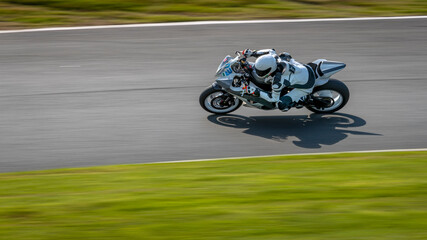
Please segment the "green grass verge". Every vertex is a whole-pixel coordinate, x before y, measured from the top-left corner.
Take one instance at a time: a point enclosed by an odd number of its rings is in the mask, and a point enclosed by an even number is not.
[[[427,11],[427,0],[348,0],[344,1],[332,0],[218,0],[92,0],[0,0],[0,29],[60,26],[115,24],[157,22],[209,20],[271,19],[290,18],[315,18],[338,17],[383,16],[414,15],[425,15]]]
[[[111,166],[0,174],[0,239],[168,239],[242,239],[246,240],[259,239],[326,240],[335,239],[427,240],[427,152],[393,152],[395,153],[345,154],[253,158],[221,161]]]

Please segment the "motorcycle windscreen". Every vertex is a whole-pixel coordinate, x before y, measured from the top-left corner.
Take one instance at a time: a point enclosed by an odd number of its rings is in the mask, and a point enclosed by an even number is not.
[[[220,64],[217,70],[215,75],[218,76],[223,72],[226,67],[227,63],[231,60],[232,60],[232,57],[229,55],[227,55]]]

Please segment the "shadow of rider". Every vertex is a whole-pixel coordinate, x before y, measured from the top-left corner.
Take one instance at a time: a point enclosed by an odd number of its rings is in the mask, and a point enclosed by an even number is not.
[[[366,125],[366,121],[359,117],[353,115],[340,113],[334,114],[327,114],[323,115],[317,114],[294,116],[263,116],[247,117],[239,115],[212,115],[208,116],[208,120],[219,125],[228,127],[246,129],[242,132],[244,133],[269,139],[280,142],[286,142],[289,137],[295,137],[299,139],[292,142],[297,146],[303,148],[321,148],[321,145],[333,145],[347,138],[349,134],[358,135],[368,135],[377,136],[381,134],[349,130],[349,128],[354,128]]]

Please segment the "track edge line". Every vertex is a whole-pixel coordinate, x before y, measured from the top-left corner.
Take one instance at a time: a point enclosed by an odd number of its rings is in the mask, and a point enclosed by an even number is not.
[[[335,154],[358,153],[372,153],[395,152],[404,152],[409,151],[414,152],[423,151],[427,151],[427,148],[418,148],[414,149],[392,149],[376,150],[372,150],[350,151],[331,152],[313,153],[305,153],[287,154],[265,155],[244,156],[240,157],[218,158],[197,159],[191,160],[181,160],[171,161],[157,162],[153,162],[139,163],[143,165],[146,164],[158,164],[177,163],[196,162],[213,161],[232,160],[252,158],[271,157],[280,157],[297,156],[301,156],[324,155]]]
[[[290,23],[313,22],[319,22],[342,21],[357,21],[380,20],[394,20],[417,19],[423,19],[427,18],[427,15],[421,15],[419,16],[405,16],[383,17],[365,17],[343,18],[327,18],[287,19],[265,20],[247,20],[225,21],[196,21],[180,22],[158,23],[127,24],[90,26],[66,27],[37,28],[33,29],[11,30],[0,30],[0,34],[13,33],[39,32],[60,31],[83,30],[105,29],[124,28],[133,28],[156,27],[179,26],[213,25],[220,25],[239,24],[262,23]]]

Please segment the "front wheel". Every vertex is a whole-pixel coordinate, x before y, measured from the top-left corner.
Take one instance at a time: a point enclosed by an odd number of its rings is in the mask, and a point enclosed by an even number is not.
[[[199,102],[202,108],[207,111],[211,113],[218,114],[226,114],[236,110],[242,105],[242,101],[230,94],[222,90],[215,89],[211,86],[202,92],[199,98]]]
[[[311,94],[311,98],[314,100],[315,104],[306,105],[306,108],[313,112],[318,113],[332,113],[337,111],[344,107],[348,101],[350,96],[350,92],[345,84],[339,80],[331,79],[326,84],[316,87]]]

